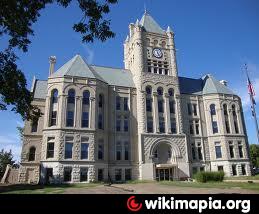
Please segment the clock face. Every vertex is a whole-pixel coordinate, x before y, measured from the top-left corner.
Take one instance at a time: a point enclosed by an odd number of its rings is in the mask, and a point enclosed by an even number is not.
[[[154,48],[153,51],[153,55],[157,58],[161,58],[163,55],[162,51],[158,48]]]

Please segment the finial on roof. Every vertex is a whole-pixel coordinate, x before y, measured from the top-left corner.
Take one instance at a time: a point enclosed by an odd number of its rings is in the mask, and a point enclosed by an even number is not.
[[[166,30],[167,33],[172,33],[173,32],[171,28],[170,27],[169,25],[167,28],[167,32]]]
[[[146,2],[145,4],[144,2],[144,14],[147,14]]]
[[[138,18],[135,24],[137,26],[139,26],[139,21]]]

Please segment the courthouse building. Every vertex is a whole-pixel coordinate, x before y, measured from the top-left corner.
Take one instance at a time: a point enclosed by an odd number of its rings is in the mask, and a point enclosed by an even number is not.
[[[18,178],[21,183],[41,182],[45,183],[107,181],[119,182],[132,179],[155,180],[181,180],[190,177],[198,171],[224,171],[226,176],[233,176],[250,175],[251,171],[248,150],[248,141],[240,97],[227,87],[227,82],[223,80],[219,81],[210,74],[196,79],[178,76],[178,72],[174,39],[174,33],[170,27],[162,29],[150,15],[145,12],[141,20],[129,25],[129,33],[124,43],[124,58],[125,68],[115,68],[88,64],[79,54],[75,56],[58,69],[54,69],[56,58],[50,56],[50,71],[47,80],[34,80],[32,85],[33,105],[38,106],[44,114],[38,120],[25,122],[24,137],[21,158],[21,165]]]

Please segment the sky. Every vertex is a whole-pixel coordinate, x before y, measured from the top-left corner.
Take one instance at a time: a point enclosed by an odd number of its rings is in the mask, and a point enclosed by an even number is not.
[[[66,10],[54,4],[48,6],[42,11],[37,23],[33,24],[34,35],[31,39],[31,44],[27,53],[16,51],[19,57],[18,66],[24,72],[27,79],[28,88],[30,88],[34,74],[37,79],[47,80],[49,64],[48,58],[54,54],[57,58],[56,70],[75,55],[79,54],[84,57],[87,63],[115,67],[124,67],[123,60],[123,43],[128,33],[128,24],[142,18],[145,8],[163,29],[171,27],[175,34],[175,41],[177,52],[178,71],[180,76],[199,78],[208,73],[212,74],[217,80],[226,79],[229,87],[242,98],[246,126],[250,145],[257,142],[255,128],[251,114],[245,74],[242,70],[243,63],[248,63],[249,74],[256,93],[255,99],[257,103],[256,110],[259,116],[259,8],[259,1],[254,0],[141,0],[119,0],[118,4],[112,6],[107,18],[111,20],[111,28],[116,33],[116,37],[103,43],[98,41],[90,44],[82,44],[80,34],[73,31],[72,26],[81,19],[82,14],[75,0]],[[19,161],[22,145],[16,126],[23,126],[23,122],[20,116],[10,111],[0,111],[0,149],[4,148],[6,150],[12,149],[15,159]],[[7,47],[7,38],[0,38],[0,51]]]

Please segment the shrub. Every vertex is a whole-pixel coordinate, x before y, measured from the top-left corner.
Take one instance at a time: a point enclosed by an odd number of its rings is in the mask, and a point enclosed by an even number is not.
[[[200,182],[204,183],[209,181],[222,182],[224,178],[224,172],[222,171],[218,172],[199,172],[194,175],[196,176],[194,176],[197,181]]]

